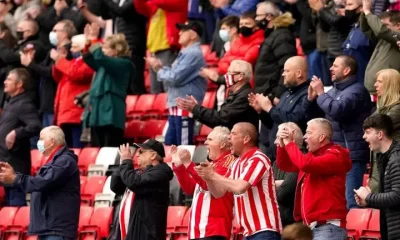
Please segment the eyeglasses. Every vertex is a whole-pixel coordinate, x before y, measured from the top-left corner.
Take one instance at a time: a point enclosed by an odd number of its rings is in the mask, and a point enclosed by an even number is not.
[[[228,72],[225,74],[230,75],[235,75],[244,74],[241,72]]]
[[[146,152],[156,152],[152,150],[147,150],[139,149],[138,152],[140,154],[142,154]]]

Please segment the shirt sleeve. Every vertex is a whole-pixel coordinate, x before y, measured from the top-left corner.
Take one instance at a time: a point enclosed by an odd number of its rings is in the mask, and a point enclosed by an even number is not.
[[[267,172],[267,168],[266,166],[260,158],[256,157],[252,157],[247,161],[247,165],[245,166],[243,171],[241,173],[239,179],[242,180],[246,181],[250,183],[252,187],[256,186],[262,179],[266,173]]]

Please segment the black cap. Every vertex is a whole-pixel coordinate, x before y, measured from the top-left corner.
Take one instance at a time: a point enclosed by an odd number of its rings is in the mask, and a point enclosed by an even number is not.
[[[0,3],[7,3],[6,0],[0,0]]]
[[[177,23],[176,26],[179,30],[192,30],[196,32],[199,36],[200,37],[202,36],[203,32],[203,28],[201,24],[195,21],[188,21],[187,23],[181,24]]]
[[[165,152],[163,144],[156,140],[152,139],[149,139],[147,140],[141,144],[134,143],[133,145],[136,147],[144,149],[150,149],[154,151],[160,156],[164,158],[165,156]]]

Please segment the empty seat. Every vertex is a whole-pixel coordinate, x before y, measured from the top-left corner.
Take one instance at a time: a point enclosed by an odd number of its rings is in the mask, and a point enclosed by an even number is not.
[[[76,155],[79,157],[80,153],[82,149],[80,148],[70,148],[70,150],[72,150],[75,154]]]
[[[200,163],[205,161],[206,159],[207,161],[208,150],[207,146],[203,145],[198,145],[200,146],[197,146],[192,157],[192,161],[195,163]]]
[[[144,129],[142,133],[142,135],[141,133],[135,141],[142,142],[150,138],[154,138],[159,135],[162,135],[164,127],[166,123],[166,120],[149,120],[145,122]]]
[[[138,98],[138,95],[127,95],[125,102],[126,100],[126,115],[128,119],[132,114],[134,112],[136,103]]]
[[[167,100],[167,94],[165,93],[160,93],[158,94],[157,94],[154,100],[152,107],[148,110],[147,110],[145,114],[145,118],[151,118],[162,119],[166,119],[168,116],[168,110],[166,106]]]
[[[185,215],[187,211],[187,207],[185,206],[170,206],[169,208],[168,206],[167,221],[167,234],[169,233],[173,233],[175,232],[177,227],[180,226],[182,226],[182,222]]]
[[[111,207],[100,207],[94,209],[89,225],[85,225],[83,226],[79,236],[79,239],[84,240],[99,240],[104,238],[108,238],[110,230],[110,226],[112,222],[113,212],[113,208]]]
[[[79,222],[78,227],[78,231],[79,231],[84,227],[82,226],[86,226],[90,224],[90,220],[92,216],[93,212],[93,207],[87,206],[81,206],[80,209]]]
[[[18,207],[3,207],[0,211],[0,239],[2,239],[2,237],[4,234],[4,232],[8,226],[12,225],[16,214],[18,210]]]
[[[92,176],[95,175],[105,175],[106,172],[109,166],[110,165],[114,165],[117,160],[118,160],[119,154],[119,149],[116,147],[102,147],[99,152],[96,158],[95,164],[89,166],[88,175]]]
[[[373,209],[372,212],[371,218],[369,222],[367,230],[362,231],[359,239],[366,239],[370,240],[374,239],[378,240],[381,239],[380,228],[380,211],[376,209]]]
[[[101,193],[97,193],[95,197],[94,207],[105,206],[109,207],[113,205],[112,204],[115,198],[115,193],[111,190],[110,185],[111,187],[111,176],[109,176],[106,181],[103,187],[103,189]]]
[[[84,190],[83,194],[81,194],[81,202],[84,204],[88,205],[92,205],[94,198],[97,193],[101,193],[103,189],[106,178],[105,176],[93,176],[89,177],[85,187]]]
[[[137,119],[141,119],[144,114],[147,110],[151,109],[156,96],[155,94],[144,94],[140,95],[135,105],[134,112],[133,110],[130,114],[130,118]]]
[[[175,231],[173,235],[173,239],[176,240],[184,240],[188,239],[187,234],[188,233],[189,221],[191,213],[191,209],[189,208],[186,212],[182,221],[182,223],[180,226],[176,226]]]
[[[348,231],[348,238],[351,239],[357,240],[358,239],[360,235],[362,230],[366,230],[371,217],[372,211],[372,209],[350,209],[350,210],[347,215],[347,224],[346,228]]]
[[[87,182],[87,176],[80,176],[80,191],[82,195],[84,192],[85,187]]]
[[[100,150],[100,148],[89,147],[87,148],[83,148],[80,153],[79,156],[78,161],[78,165],[82,176],[83,175],[87,175],[87,173],[89,165],[94,164],[96,161],[97,156]]]
[[[44,159],[44,155],[37,149],[32,149],[30,153],[31,153],[31,175],[34,175],[37,171],[42,166]]]
[[[3,239],[6,240],[18,240],[23,239],[26,234],[27,230],[30,220],[30,207],[24,206],[26,207],[20,207],[16,213],[13,221],[12,225],[7,226]]]
[[[125,123],[125,126],[124,137],[128,139],[133,139],[136,143],[136,138],[142,136],[144,130],[145,124],[145,122],[140,120],[129,120],[129,121]]]
[[[209,127],[204,124],[202,124],[200,128],[200,130],[199,135],[195,137],[195,143],[196,145],[200,144],[204,144],[204,143],[206,140],[208,135],[212,130],[213,129]]]

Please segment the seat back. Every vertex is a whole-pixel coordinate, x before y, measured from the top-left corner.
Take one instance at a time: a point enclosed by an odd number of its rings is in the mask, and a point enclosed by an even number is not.
[[[19,208],[14,218],[13,225],[16,226],[20,227],[23,229],[27,228],[28,224],[29,226],[30,218],[30,207],[26,206],[24,206]]]
[[[71,149],[74,153],[74,154],[78,156],[78,160],[79,158],[79,156],[82,149],[80,148],[70,148],[70,151]]]
[[[350,210],[347,215],[346,219],[347,223],[346,229],[348,230],[348,238],[354,239],[358,239],[359,236],[362,230],[366,230],[371,217],[372,211],[372,209],[350,209]]]
[[[111,190],[110,185],[111,187],[111,176],[108,176],[104,185],[102,192],[104,194],[110,194],[115,195],[115,193]]]
[[[170,206],[169,208],[168,206],[167,225],[167,229],[173,230],[175,227],[183,225],[182,224],[182,222],[187,210],[187,207],[185,206]]]
[[[100,207],[111,207],[115,198],[115,194],[111,194],[97,193],[95,197],[94,204],[94,206],[95,208]]]
[[[96,161],[97,156],[100,150],[100,148],[89,147],[87,148],[83,148],[80,153],[78,159],[78,164],[81,171],[82,171],[85,175],[90,164],[94,164]]]
[[[108,168],[109,165],[114,165],[117,158],[119,155],[119,149],[116,147],[102,147],[99,152],[97,156],[95,164],[98,165],[102,165]]]
[[[161,112],[159,113],[163,113],[165,110],[166,109],[167,95],[166,93],[161,93],[157,94],[153,103],[151,110],[155,110]]]
[[[88,177],[97,176],[103,176],[105,175],[107,170],[107,166],[105,166],[101,164],[100,165],[96,164],[93,164],[89,166],[88,171]]]
[[[89,225],[93,212],[93,207],[87,206],[81,206],[80,208],[79,223],[78,227],[80,230],[83,226],[88,225]]]
[[[156,95],[154,94],[143,94],[141,95],[140,95],[136,103],[135,107],[135,111],[138,112],[144,112],[147,110],[152,108],[154,100],[155,100]]]
[[[18,207],[3,207],[0,211],[0,230],[5,227],[13,224],[15,216],[18,210]]]
[[[80,176],[80,191],[82,195],[84,192],[85,187],[87,182],[87,176]]]
[[[380,211],[378,209],[374,209],[372,212],[372,215],[368,225],[368,230],[373,231],[380,231]]]
[[[92,216],[90,221],[90,225],[98,226],[100,228],[100,232],[98,233],[100,238],[107,238],[109,235],[110,230],[110,226],[112,222],[113,212],[113,208],[111,207],[98,207],[100,208],[95,208]]]
[[[89,177],[85,187],[84,194],[92,196],[94,199],[95,194],[97,193],[101,193],[103,189],[106,180],[106,176],[93,176]]]
[[[130,114],[134,111],[135,107],[138,97],[137,95],[127,95],[125,102],[126,100],[126,116],[130,116]]]

